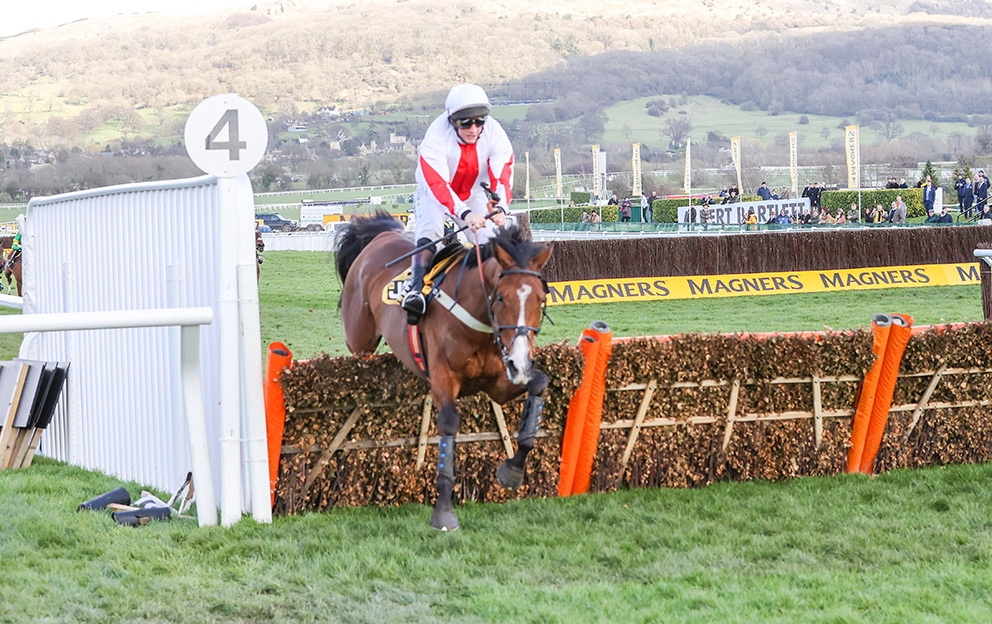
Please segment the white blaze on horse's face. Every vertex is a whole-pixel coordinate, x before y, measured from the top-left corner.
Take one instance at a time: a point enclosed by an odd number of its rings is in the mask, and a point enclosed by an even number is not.
[[[518,385],[524,385],[529,381],[531,361],[530,356],[530,347],[529,332],[522,332],[515,335],[509,346],[509,361],[513,365],[506,370],[510,381]],[[524,284],[516,290],[519,300],[519,317],[517,323],[518,328],[527,326],[526,317],[527,301],[533,290],[530,285]]]

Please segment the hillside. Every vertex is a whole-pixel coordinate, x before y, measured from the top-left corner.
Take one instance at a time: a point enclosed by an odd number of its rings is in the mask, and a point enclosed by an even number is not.
[[[978,2],[849,1],[779,0],[757,4],[738,0],[658,0],[640,3],[582,0],[554,5],[534,0],[498,0],[484,4],[435,0],[283,0],[191,19],[144,13],[81,21],[0,40],[0,131],[3,142],[26,141],[51,147],[84,146],[92,150],[108,139],[177,134],[185,115],[198,101],[220,92],[236,92],[251,100],[269,115],[292,114],[330,104],[344,109],[403,106],[426,100],[436,103],[439,92],[454,82],[467,80],[497,86],[561,66],[562,61],[616,51],[648,52],[652,50],[679,49],[707,42],[755,42],[790,33],[819,38],[828,31],[906,24],[958,24],[989,25]],[[539,76],[535,89],[554,96],[558,89],[553,71]]]

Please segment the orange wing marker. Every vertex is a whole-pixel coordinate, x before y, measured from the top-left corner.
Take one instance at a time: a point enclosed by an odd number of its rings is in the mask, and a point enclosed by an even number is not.
[[[284,395],[279,379],[284,369],[292,366],[292,355],[288,348],[282,342],[274,342],[269,345],[267,364],[263,388],[266,420],[271,500],[274,505],[275,490],[278,474],[285,419],[285,410]]]
[[[853,423],[850,444],[848,451],[847,473],[859,472],[864,448],[865,437],[870,421],[885,352],[891,329],[891,318],[884,314],[875,314],[872,318],[872,329],[874,336],[872,349],[875,355],[875,359],[863,382]]]
[[[587,491],[590,475],[580,476],[580,469],[584,470],[587,465],[590,472],[598,438],[605,384],[605,369],[612,347],[611,339],[612,335],[607,324],[601,321],[594,321],[591,328],[583,331],[579,346],[583,353],[585,363],[582,382],[570,401],[562,444],[559,490],[559,496],[569,496],[574,493],[580,493],[575,487],[584,483]],[[595,431],[590,431],[590,410],[595,421]],[[591,452],[587,446],[592,442]],[[601,365],[603,370],[597,377]],[[601,355],[603,348],[607,352]]]
[[[874,403],[871,410],[871,414],[865,438],[859,471],[871,475],[887,421],[902,358],[912,332],[913,316],[895,314],[891,316],[892,325],[883,360]]]

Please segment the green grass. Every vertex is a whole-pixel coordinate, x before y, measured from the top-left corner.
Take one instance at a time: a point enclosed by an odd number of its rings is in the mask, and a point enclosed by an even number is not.
[[[270,527],[246,519],[231,529],[198,529],[190,519],[135,528],[115,526],[107,512],[74,512],[80,502],[119,485],[116,479],[43,460],[26,470],[0,472],[0,593],[0,621],[9,622],[502,622],[987,622],[992,616],[992,487],[992,464],[890,472],[873,479],[856,476],[712,485],[700,490],[645,490],[459,507],[462,530],[446,535],[429,529],[427,507],[347,509],[276,519]]]
[[[271,527],[246,519],[231,529],[197,529],[195,521],[178,519],[134,529],[117,526],[106,512],[75,513],[78,503],[123,484],[136,497],[141,486],[41,458],[30,468],[0,474],[0,622],[451,622],[837,622],[987,622],[992,620],[992,464],[888,472],[873,480],[857,476],[720,484],[697,490],[632,490],[575,497],[459,507],[462,530],[450,535],[430,530],[428,507],[344,509],[275,519]],[[971,286],[692,301],[560,306],[550,309],[557,326],[546,323],[539,342],[574,341],[591,319],[607,319],[617,335],[726,330],[783,330],[857,327],[875,311],[909,312],[923,322],[978,319],[981,315],[979,289]],[[338,285],[329,253],[267,252],[260,283],[263,341],[284,340],[299,359],[322,351],[342,353],[344,346],[336,304]]]
[[[556,324],[545,322],[538,340],[539,345],[578,340],[579,333],[594,320],[604,320],[610,324],[616,336],[651,335],[696,332],[745,331],[790,331],[857,328],[870,325],[871,314],[897,312],[913,315],[917,324],[982,320],[980,290],[978,286],[949,286],[912,289],[889,289],[844,293],[822,293],[730,298],[552,306],[548,312]],[[280,340],[288,345],[296,358],[307,358],[322,352],[334,355],[347,355],[337,302],[340,287],[330,253],[266,252],[260,280],[260,305],[263,344]]]
[[[843,131],[837,127],[845,118],[808,114],[809,125],[799,125],[800,113],[789,113],[773,116],[766,111],[743,111],[738,106],[722,104],[718,99],[707,96],[691,96],[686,104],[670,108],[663,116],[655,117],[649,116],[644,104],[655,99],[669,100],[671,96],[653,96],[619,103],[607,108],[608,121],[601,143],[620,143],[641,142],[650,144],[667,143],[668,139],[659,134],[667,119],[688,117],[693,127],[691,134],[694,143],[704,142],[708,131],[718,131],[729,137],[740,136],[742,141],[755,140],[767,146],[773,145],[776,135],[797,131],[799,135],[800,160],[804,149],[817,149],[830,146],[834,141],[843,140]],[[903,137],[913,132],[921,132],[929,136],[935,126],[937,135],[947,136],[956,131],[968,137],[975,134],[975,129],[958,122],[934,122],[921,120],[898,120],[904,128]],[[884,141],[879,135],[864,126],[860,133],[861,144],[868,145]],[[757,132],[758,127],[764,127],[767,133],[761,138]],[[820,133],[825,128],[829,131],[826,140]],[[856,120],[849,116],[848,121],[853,124]],[[685,111],[686,115],[680,115],[678,111]],[[628,135],[625,126],[631,130]]]

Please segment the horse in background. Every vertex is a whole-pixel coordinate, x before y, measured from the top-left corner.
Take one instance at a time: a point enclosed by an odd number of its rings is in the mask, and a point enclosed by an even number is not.
[[[383,294],[409,265],[401,262],[388,269],[385,264],[413,250],[415,246],[400,222],[383,211],[367,218],[354,218],[345,228],[338,243],[336,261],[343,287],[339,303],[347,347],[355,355],[372,354],[383,338],[403,365],[428,382],[435,405],[441,407],[436,421],[440,438],[437,482],[438,496],[429,525],[443,532],[459,528],[451,498],[454,484],[455,440],[460,418],[454,401],[483,391],[498,403],[505,403],[527,392],[528,397],[519,427],[516,454],[501,464],[495,474],[500,485],[511,490],[523,483],[526,455],[533,449],[548,380],[546,375],[532,366],[534,342],[542,320],[547,295],[541,271],[550,257],[551,247],[522,240],[516,227],[501,232],[483,249],[469,251],[467,258],[461,258],[440,285],[439,301],[431,302],[417,326],[410,327],[399,301],[386,302]],[[413,353],[416,342],[423,345],[422,353]]]
[[[17,296],[23,297],[22,278],[22,270],[21,253],[16,253],[12,251],[11,256],[4,264],[3,272],[8,284],[8,293],[13,294],[14,285],[16,284],[17,290]]]

